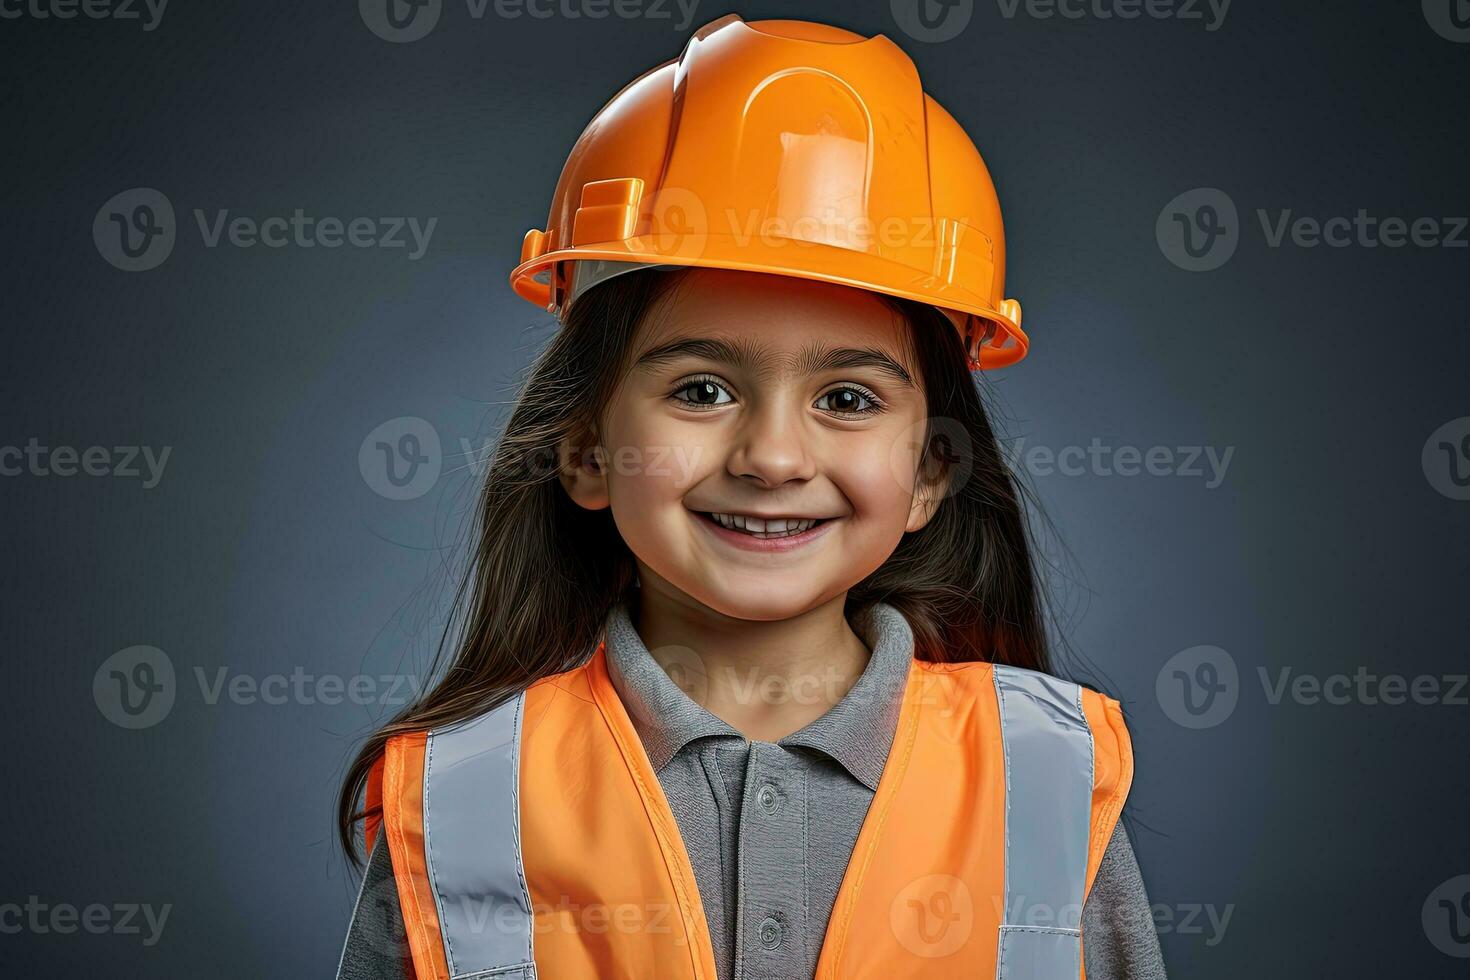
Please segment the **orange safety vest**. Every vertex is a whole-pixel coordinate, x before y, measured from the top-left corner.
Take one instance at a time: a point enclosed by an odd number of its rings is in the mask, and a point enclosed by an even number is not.
[[[541,680],[488,713],[445,729],[393,737],[369,779],[367,805],[383,809],[366,823],[369,849],[381,825],[386,835],[417,980],[717,980],[714,953],[693,871],[672,813],[636,730],[608,675],[604,644],[587,664]],[[835,901],[816,970],[816,980],[951,980],[962,977],[1032,980],[1083,979],[1081,911],[1130,786],[1133,753],[1117,700],[1037,671],[981,662],[942,664],[914,659],[911,664],[892,746]]]

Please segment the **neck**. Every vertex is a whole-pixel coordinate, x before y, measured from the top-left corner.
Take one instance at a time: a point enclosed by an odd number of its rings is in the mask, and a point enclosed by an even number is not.
[[[630,605],[631,619],[649,652],[677,683],[686,677],[697,681],[679,685],[702,706],[750,739],[775,742],[823,715],[848,692],[867,666],[871,651],[849,625],[844,614],[846,592],[793,618],[770,621],[745,620],[720,614],[684,596],[674,596],[650,585],[645,575],[644,587],[634,590]]]

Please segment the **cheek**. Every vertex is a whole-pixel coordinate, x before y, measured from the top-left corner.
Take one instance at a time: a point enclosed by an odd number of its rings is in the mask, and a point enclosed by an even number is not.
[[[718,462],[719,442],[713,427],[690,423],[656,413],[647,413],[638,417],[622,419],[605,429],[610,495],[630,513],[678,501]]]
[[[887,529],[896,526],[900,534],[908,518],[914,494],[914,476],[919,457],[916,441],[919,434],[911,428],[903,431],[877,430],[862,434],[861,439],[854,434],[842,444],[840,453],[834,454],[826,471],[850,503],[857,521],[870,527]]]

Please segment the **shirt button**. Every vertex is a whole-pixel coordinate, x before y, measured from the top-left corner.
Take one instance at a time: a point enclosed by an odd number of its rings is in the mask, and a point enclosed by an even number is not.
[[[783,934],[783,930],[779,920],[769,916],[760,923],[759,930],[759,938],[763,947],[768,950],[777,948],[780,944]]]
[[[774,789],[770,784],[766,784],[758,791],[757,798],[760,805],[765,812],[769,814],[774,814],[779,806],[779,799],[777,794]]]

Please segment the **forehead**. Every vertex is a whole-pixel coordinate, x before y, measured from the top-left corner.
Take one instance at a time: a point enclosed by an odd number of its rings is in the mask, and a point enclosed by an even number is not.
[[[645,317],[638,346],[643,351],[685,337],[716,337],[765,355],[789,360],[794,355],[838,347],[875,348],[886,352],[895,360],[911,368],[905,319],[875,294],[858,288],[786,276],[731,270],[697,268],[684,275],[680,283]]]

